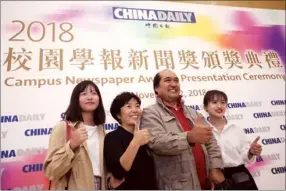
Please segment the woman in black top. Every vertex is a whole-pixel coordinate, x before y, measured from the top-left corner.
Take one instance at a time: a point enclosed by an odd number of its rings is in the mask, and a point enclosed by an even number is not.
[[[123,92],[115,97],[111,105],[110,111],[112,116],[122,125],[106,135],[104,143],[104,156],[108,172],[112,173],[114,177],[120,180],[124,179],[125,181],[118,187],[115,189],[122,190],[153,190],[157,189],[156,186],[153,158],[150,157],[147,152],[147,148],[146,144],[148,143],[150,136],[148,130],[139,130],[138,124],[140,120],[142,109],[140,108],[141,102],[140,98],[134,94],[129,92]]]

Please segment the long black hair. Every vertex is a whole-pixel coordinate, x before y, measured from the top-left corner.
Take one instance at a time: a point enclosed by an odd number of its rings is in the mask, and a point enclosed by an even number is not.
[[[96,125],[103,124],[105,123],[106,117],[101,95],[99,89],[95,83],[89,80],[85,80],[77,84],[73,90],[70,101],[70,103],[65,113],[64,114],[64,119],[74,122],[78,121],[82,121],[83,122],[82,114],[82,110],[79,103],[79,97],[81,92],[85,91],[88,86],[93,86],[98,95],[99,99],[99,104],[95,111],[94,112],[93,118],[94,122]]]

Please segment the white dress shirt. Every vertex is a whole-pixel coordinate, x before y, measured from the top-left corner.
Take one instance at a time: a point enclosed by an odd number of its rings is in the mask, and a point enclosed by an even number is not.
[[[92,163],[93,171],[93,172],[95,176],[100,176],[101,178],[100,165],[99,148],[99,135],[97,126],[90,126],[84,125],[86,128],[88,132],[87,146],[90,159]]]
[[[213,128],[213,133],[217,141],[217,142],[221,149],[223,162],[224,163],[224,167],[236,167],[243,164],[248,163],[253,164],[256,160],[256,156],[253,156],[249,161],[248,154],[250,146],[250,142],[247,139],[247,138],[242,129],[233,124],[226,124],[221,133],[219,133],[215,126],[209,123]]]

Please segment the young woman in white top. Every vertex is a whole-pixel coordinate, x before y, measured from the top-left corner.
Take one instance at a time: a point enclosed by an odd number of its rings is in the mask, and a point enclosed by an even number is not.
[[[86,80],[77,84],[73,90],[70,100],[70,103],[64,115],[64,121],[62,121],[55,126],[50,136],[48,152],[44,165],[44,171],[49,180],[55,182],[51,189],[60,190],[102,190],[106,189],[106,172],[103,157],[103,145],[105,136],[104,125],[106,116],[101,95],[97,86],[93,81]],[[111,175],[110,183],[114,188],[121,184],[122,180],[118,181]]]
[[[204,108],[209,115],[208,121],[213,128],[213,133],[218,143],[221,148],[224,165],[224,173],[226,180],[231,184],[229,189],[240,190],[258,190],[255,182],[253,178],[244,164],[247,163],[255,163],[256,157],[260,155],[262,150],[261,145],[257,143],[260,137],[257,137],[251,144],[248,142],[243,130],[234,124],[229,123],[224,116],[225,112],[226,112],[228,100],[227,96],[224,92],[216,90],[211,90],[206,93],[203,100]]]

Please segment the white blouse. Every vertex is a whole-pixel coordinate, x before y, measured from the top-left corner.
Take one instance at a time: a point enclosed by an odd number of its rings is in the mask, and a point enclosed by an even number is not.
[[[90,159],[92,163],[93,171],[94,175],[99,176],[101,176],[100,165],[99,148],[99,138],[98,127],[96,126],[90,126],[84,125],[86,128],[88,132],[88,139],[86,140],[87,144],[88,151]]]
[[[253,156],[249,161],[248,154],[251,144],[247,139],[247,138],[242,129],[233,124],[227,125],[229,124],[225,125],[225,126],[221,133],[219,133],[215,126],[209,123],[213,128],[213,133],[217,141],[217,142],[221,149],[224,166],[225,167],[236,167],[243,164],[248,163],[253,164],[256,160],[256,156]]]

